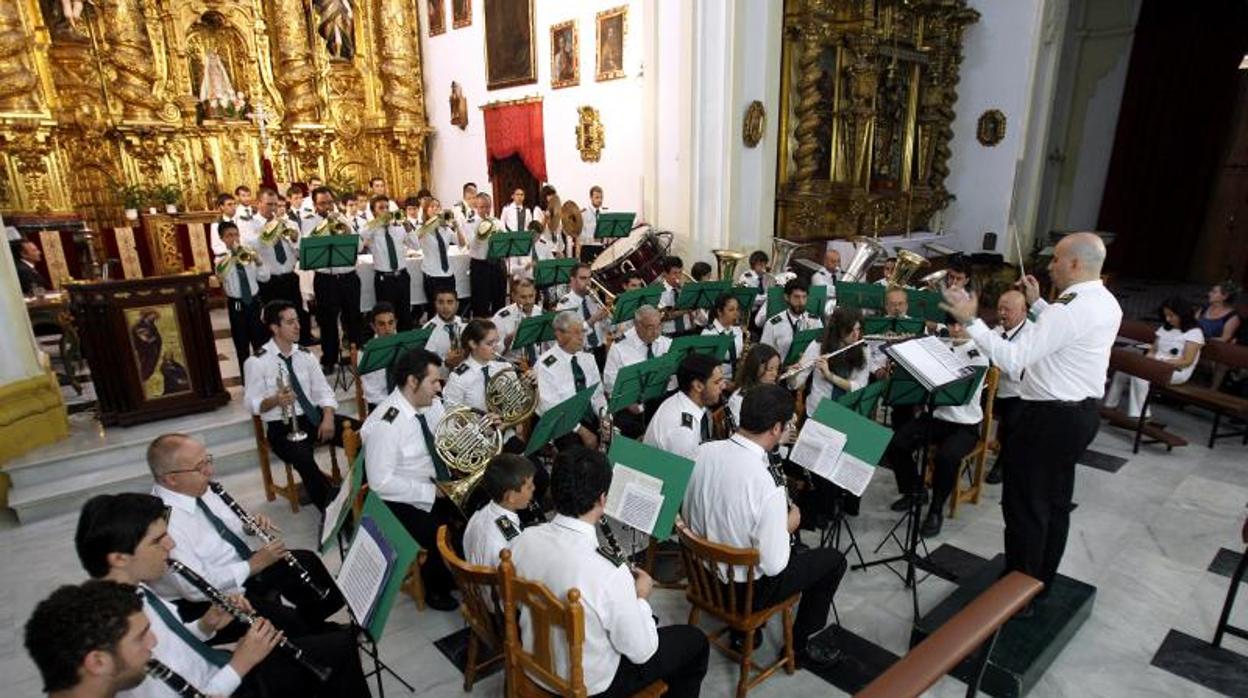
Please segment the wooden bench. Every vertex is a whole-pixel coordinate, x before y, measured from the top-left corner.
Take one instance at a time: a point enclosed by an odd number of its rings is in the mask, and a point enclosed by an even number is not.
[[[1188,445],[1186,440],[1158,425],[1150,423],[1146,415],[1154,394],[1168,384],[1173,372],[1173,367],[1169,364],[1146,356],[1133,349],[1116,347],[1111,350],[1110,368],[1149,381],[1150,388],[1142,406],[1139,417],[1131,417],[1124,411],[1116,408],[1100,407],[1100,413],[1111,425],[1135,431],[1133,453],[1138,453],[1142,444],[1165,443],[1168,452],[1174,447]]]
[[[981,657],[975,681],[968,686],[967,696],[974,696],[1001,627],[1041,591],[1043,583],[1019,572],[1011,572],[993,585],[858,693],[857,698],[898,698],[919,696],[970,655],[979,650]]]

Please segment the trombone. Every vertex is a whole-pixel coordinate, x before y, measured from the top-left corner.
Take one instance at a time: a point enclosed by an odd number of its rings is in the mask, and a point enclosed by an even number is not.
[[[613,293],[594,277],[592,275],[590,279],[591,288],[602,305],[609,310],[613,310],[617,294]]]

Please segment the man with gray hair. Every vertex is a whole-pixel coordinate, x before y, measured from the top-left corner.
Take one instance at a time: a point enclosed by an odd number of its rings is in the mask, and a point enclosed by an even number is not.
[[[976,318],[978,299],[947,296],[942,306],[961,322],[969,322],[968,331],[976,343],[1005,374],[1022,376],[1018,395],[1023,402],[1012,422],[1007,446],[1010,456],[1003,474],[1003,506],[1007,570],[1019,570],[1045,583],[1045,590],[1037,600],[1041,605],[1056,576],[1067,538],[1075,477],[1075,461],[1093,439],[1099,426],[1098,404],[1103,395],[1110,351],[1120,325],[1123,310],[1099,278],[1106,253],[1103,242],[1093,233],[1082,232],[1065,236],[1057,245],[1048,269],[1059,298],[1051,304],[1039,299],[1039,284],[1032,275],[1022,279],[1022,290],[1037,320],[1027,343],[1008,342]],[[1023,614],[1035,613],[1030,606]]]
[[[664,355],[670,347],[672,339],[661,335],[661,313],[656,307],[648,304],[639,306],[634,314],[633,327],[626,331],[623,337],[613,343],[607,357],[603,375],[605,392],[609,396],[612,392],[620,370],[627,366]],[[615,426],[627,437],[639,439],[644,432],[648,422],[644,415],[652,414],[657,405],[644,412],[642,404],[633,404],[615,414]]]
[[[539,416],[587,387],[594,387],[591,399],[591,407],[573,434],[573,439],[579,436],[579,442],[589,448],[598,448],[598,416],[606,406],[601,377],[593,356],[583,350],[585,326],[579,314],[570,310],[557,313],[553,322],[556,344],[539,357],[537,368],[538,400],[536,412]]]

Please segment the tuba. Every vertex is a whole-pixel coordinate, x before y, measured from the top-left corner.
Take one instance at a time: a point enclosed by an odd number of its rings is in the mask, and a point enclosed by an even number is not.
[[[808,243],[798,243],[778,238],[773,238],[772,254],[771,258],[772,262],[772,274],[773,282],[779,275],[784,274],[787,270],[795,251],[809,245]]]
[[[906,287],[911,279],[918,270],[929,265],[929,261],[921,255],[912,251],[898,248],[896,264],[892,273],[887,280],[889,286]]]
[[[740,260],[746,257],[745,253],[733,250],[725,249],[715,249],[711,250],[716,259],[717,265],[718,279],[722,281],[733,281],[735,269]]]
[[[462,511],[471,493],[483,475],[490,460],[502,451],[502,433],[493,426],[490,416],[467,406],[459,406],[446,411],[436,428],[434,442],[436,451],[450,469],[465,476],[460,480],[436,482],[437,487]]]
[[[887,249],[873,237],[857,236],[850,239],[855,247],[855,253],[842,277],[845,281],[857,283],[865,283],[870,269],[877,261],[887,258]]]

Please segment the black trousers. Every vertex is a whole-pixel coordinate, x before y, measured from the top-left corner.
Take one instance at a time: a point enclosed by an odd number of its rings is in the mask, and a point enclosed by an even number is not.
[[[411,309],[411,295],[410,276],[409,271],[405,268],[398,272],[374,272],[374,287],[376,300],[387,302],[394,306],[397,328],[400,332],[412,329],[413,325]]]
[[[302,347],[310,345],[312,338],[311,330],[312,326],[310,315],[305,309],[300,287],[298,274],[292,271],[285,274],[271,276],[269,281],[260,283],[261,297],[265,303],[275,300],[286,300],[295,305],[300,324],[300,336],[299,343]]]
[[[441,525],[448,525],[462,518],[450,501],[444,497],[437,497],[431,512],[426,512],[410,504],[387,501],[385,503],[427,554],[427,559],[420,571],[426,593],[432,595],[447,595],[454,587],[454,582],[437,547],[436,533]]]
[[[268,341],[270,335],[260,320],[261,300],[253,298],[251,304],[245,304],[240,300],[227,297],[227,310],[231,336],[239,363],[240,377],[246,378],[243,369],[246,359]]]
[[[302,430],[309,436],[305,440],[292,442],[286,438],[290,431],[288,424],[284,420],[266,422],[266,434],[271,448],[283,461],[291,464],[298,472],[313,505],[319,510],[323,512],[330,499],[331,483],[314,460],[314,448],[317,444],[317,433],[319,425],[313,424],[307,416],[300,416],[298,420]],[[335,413],[334,419],[335,427],[332,444],[341,447],[343,427],[348,424],[358,431],[361,422]]]
[[[321,366],[336,366],[339,360],[341,342],[338,323],[340,317],[348,341],[360,345],[362,341],[362,322],[360,310],[360,277],[354,271],[340,274],[333,274],[326,272],[316,272],[314,280],[314,293],[316,301],[316,317],[320,332],[322,355]]]
[[[277,696],[323,696],[327,698],[352,697],[366,697],[371,695],[365,679],[355,638],[347,630],[335,630],[291,641],[310,659],[320,665],[332,669],[329,679],[323,684],[309,671],[296,662],[287,651],[277,647],[253,670],[244,677],[240,687],[233,695],[251,698],[273,698]]]
[[[1002,502],[1005,526],[1006,569],[1024,572],[1046,584],[1046,591],[1055,578],[1067,539],[1074,486],[1076,460],[1092,441],[1099,427],[1097,400],[1090,398],[1078,403],[1036,402],[1024,401],[1013,423],[1027,427],[1012,429],[1009,444],[1010,460],[1003,474],[1003,495]]]
[[[978,440],[978,425],[967,425],[948,422],[925,414],[912,420],[895,432],[886,450],[886,456],[894,471],[900,494],[917,494],[922,492],[921,472],[923,464],[916,464],[915,454],[926,443],[935,447],[935,468],[933,480],[932,510],[938,510],[952,491],[960,462],[974,447]]]
[[[759,578],[755,583],[754,609],[758,610],[775,604],[796,593],[801,593],[794,625],[794,647],[797,652],[804,652],[809,637],[825,627],[833,596],[847,568],[846,558],[836,548],[816,548],[807,550],[791,552],[788,565],[778,575]]]
[[[1000,446],[994,468],[1004,468],[1008,459],[1008,448],[1006,448],[1013,422],[1017,417],[1022,405],[1022,400],[1018,397],[997,397],[994,403],[994,409],[998,425],[996,438]]]
[[[496,312],[505,306],[506,276],[501,261],[470,259],[471,312],[473,317],[482,318],[490,318]]]
[[[670,698],[696,697],[700,695],[701,685],[707,670],[709,654],[709,643],[703,631],[695,626],[687,625],[672,625],[658,628],[658,648],[647,662],[639,665],[622,656],[612,683],[605,691],[594,695],[600,698],[628,697],[661,678],[667,685],[668,689],[664,695]]]

